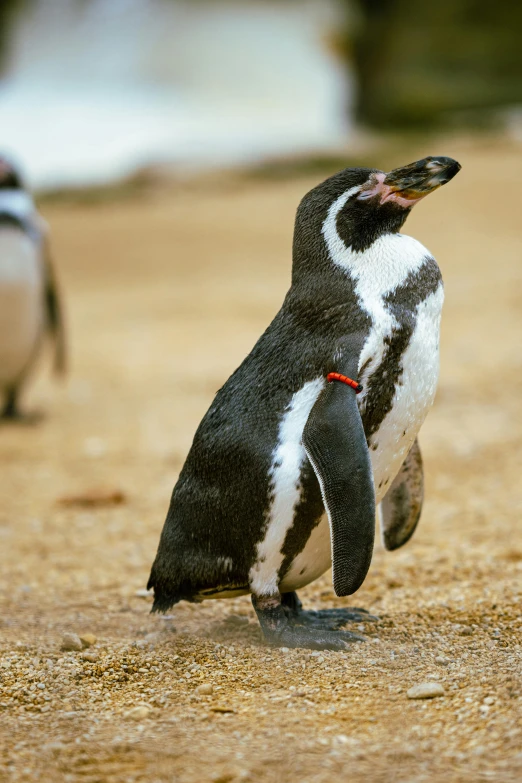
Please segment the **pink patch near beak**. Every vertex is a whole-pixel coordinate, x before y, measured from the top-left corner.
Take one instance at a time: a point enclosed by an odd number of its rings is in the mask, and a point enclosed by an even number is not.
[[[374,179],[374,184],[367,189],[362,190],[357,197],[360,200],[365,200],[376,196],[380,196],[380,202],[383,203],[390,201],[394,202],[403,207],[408,208],[412,206],[423,198],[427,193],[418,196],[414,198],[408,198],[392,188],[389,184],[385,184],[386,174],[382,172],[371,175]]]

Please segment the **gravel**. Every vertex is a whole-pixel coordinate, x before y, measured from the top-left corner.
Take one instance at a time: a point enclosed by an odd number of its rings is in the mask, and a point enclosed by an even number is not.
[[[66,388],[54,388],[42,377],[28,392],[24,406],[44,409],[48,415],[38,427],[2,426],[0,433],[0,552],[0,779],[20,783],[55,781],[67,783],[209,783],[213,778],[235,783],[242,776],[253,783],[329,783],[333,780],[432,783],[519,782],[522,778],[522,547],[520,543],[522,420],[519,350],[522,310],[514,282],[520,279],[518,180],[522,173],[520,149],[488,141],[478,150],[451,139],[452,154],[466,165],[457,180],[416,208],[405,228],[435,252],[444,272],[447,296],[443,317],[441,382],[435,405],[420,433],[427,478],[426,502],[418,530],[405,548],[386,554],[377,543],[364,586],[349,600],[335,597],[330,572],[298,594],[306,608],[359,605],[382,618],[364,629],[368,642],[341,652],[272,649],[264,645],[249,597],[174,606],[165,618],[150,614],[151,595],[144,590],[172,487],[201,416],[219,386],[251,347],[279,305],[288,282],[288,250],[295,207],[311,180],[249,183],[228,187],[166,189],[114,204],[45,205],[60,273],[63,269],[74,328],[73,372]],[[126,491],[126,504],[88,508],[56,505],[56,498],[106,483]],[[62,631],[96,633],[98,641],[86,650],[59,650]],[[406,698],[408,687],[423,683],[440,684],[446,696],[429,701]],[[103,437],[103,444],[91,442],[90,457],[81,448],[87,439]],[[198,692],[200,685],[212,685],[212,694]],[[261,268],[263,285],[252,287]],[[489,230],[474,231],[479,219]],[[490,285],[494,257],[495,292]],[[483,199],[496,191],[503,199]],[[124,717],[138,706],[137,718]]]

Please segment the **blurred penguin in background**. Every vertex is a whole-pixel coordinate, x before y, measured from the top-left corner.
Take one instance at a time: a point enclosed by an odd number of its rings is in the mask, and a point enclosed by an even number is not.
[[[25,188],[16,167],[4,157],[0,155],[0,419],[22,419],[19,406],[20,393],[31,374],[43,347],[46,335],[50,336],[54,344],[54,366],[57,373],[64,374],[66,359],[63,311],[49,252],[47,225],[38,213],[32,198]]]

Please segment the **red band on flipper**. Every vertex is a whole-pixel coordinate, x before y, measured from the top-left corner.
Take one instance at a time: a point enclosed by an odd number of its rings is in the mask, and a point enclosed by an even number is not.
[[[358,382],[353,380],[346,376],[336,372],[332,372],[327,374],[327,381],[330,382],[335,381],[339,381],[349,386],[355,390],[356,394],[360,393],[364,389]]]

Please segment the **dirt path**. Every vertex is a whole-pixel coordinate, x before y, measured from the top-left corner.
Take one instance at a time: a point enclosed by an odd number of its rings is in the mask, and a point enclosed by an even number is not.
[[[41,377],[25,405],[49,412],[40,426],[0,428],[0,592],[0,780],[178,783],[381,781],[518,781],[522,779],[521,678],[522,474],[522,258],[520,236],[521,151],[497,146],[455,145],[442,151],[460,159],[464,169],[454,182],[416,207],[406,229],[434,251],[444,273],[447,296],[443,321],[442,370],[439,395],[421,436],[427,471],[427,500],[420,528],[410,545],[392,555],[377,548],[370,574],[353,602],[381,616],[381,623],[365,629],[369,641],[347,653],[282,652],[264,647],[248,598],[175,607],[170,617],[149,616],[150,599],[135,595],[145,584],[173,485],[196,426],[216,390],[244,356],[279,307],[289,281],[291,232],[295,207],[311,180],[255,183],[156,195],[135,201],[87,206],[48,205],[46,210],[68,303],[73,363],[69,385],[58,390]],[[124,503],[88,508],[60,504],[58,500],[100,490],[124,492]],[[329,573],[300,596],[310,606],[336,606]],[[99,640],[87,653],[59,651],[64,631],[94,633]],[[442,683],[446,696],[429,701],[409,701],[405,693],[412,685],[430,680]],[[196,690],[202,683],[214,689],[208,696]]]

